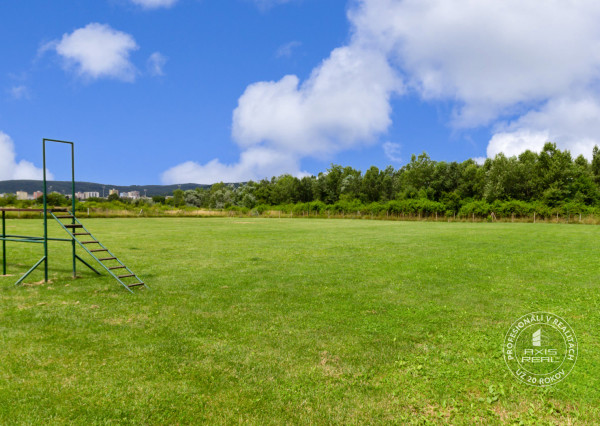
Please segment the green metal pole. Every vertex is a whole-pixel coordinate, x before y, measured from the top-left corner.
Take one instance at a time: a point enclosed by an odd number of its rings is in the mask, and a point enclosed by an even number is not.
[[[75,224],[75,183],[74,160],[74,144],[71,144],[72,164],[72,211],[71,213],[73,217],[72,220],[72,224]],[[76,278],[76,248],[75,237],[72,240],[72,254],[73,274],[73,278]]]
[[[3,275],[7,275],[6,253],[6,240],[3,239]],[[2,211],[2,237],[5,237],[6,233],[5,220],[5,211]]]
[[[44,232],[44,259],[45,266],[44,270],[45,278],[45,282],[48,282],[48,241],[47,218],[47,187],[46,164],[46,139],[43,139],[43,200]]]
[[[46,259],[42,258],[19,279],[15,284],[16,287],[18,285],[31,273]]]

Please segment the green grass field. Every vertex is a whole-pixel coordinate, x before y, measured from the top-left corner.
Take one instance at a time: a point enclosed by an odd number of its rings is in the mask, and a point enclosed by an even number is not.
[[[41,245],[9,243],[9,277],[0,277],[0,423],[274,423],[470,423],[593,424],[600,420],[600,350],[599,325],[600,227],[579,225],[405,222],[349,220],[163,218],[159,219],[103,219],[83,220],[93,233],[137,272],[153,289],[130,294],[109,276],[98,277],[81,268],[79,280],[70,278],[69,244],[54,243],[51,247],[51,284],[41,284],[42,274],[36,271],[22,288],[12,283],[41,256]],[[549,311],[566,318],[577,334],[580,355],[572,373],[562,382],[548,389],[521,385],[509,372],[502,357],[502,341],[512,322],[531,311]],[[9,231],[41,235],[40,220],[10,220]],[[53,236],[62,232],[53,224]]]

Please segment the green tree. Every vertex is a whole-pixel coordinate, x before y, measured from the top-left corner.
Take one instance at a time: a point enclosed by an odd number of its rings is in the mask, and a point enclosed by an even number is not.
[[[343,177],[343,170],[341,166],[332,164],[326,173],[319,173],[317,181],[317,198],[327,204],[333,204],[340,199],[342,179]]]
[[[315,176],[305,176],[300,179],[298,187],[298,201],[303,203],[310,202],[315,200],[315,193],[317,190],[316,185],[317,187]]]
[[[412,155],[411,160],[408,164],[404,166],[404,172],[402,176],[405,188],[410,187],[414,188],[416,191],[429,189],[434,170],[435,164],[425,152],[424,152],[418,156]]]
[[[112,201],[119,201],[120,199],[119,195],[115,193],[113,193],[108,195],[107,199],[109,202]]]
[[[47,198],[46,198],[48,207],[49,206],[66,206],[70,204],[70,200],[67,199],[64,195],[57,192],[52,192],[48,194],[47,193]],[[40,196],[36,201],[41,204],[42,202],[43,204],[43,196]]]
[[[592,152],[592,155],[591,170],[593,178],[596,184],[600,185],[600,150],[597,145],[595,145]]]
[[[298,192],[300,182],[296,177],[286,174],[287,175],[282,175],[277,178],[273,178],[271,182],[271,189],[270,200],[273,205],[293,203],[298,202],[300,198]]]
[[[375,202],[380,200],[382,193],[382,176],[378,168],[372,165],[366,172],[362,180],[362,190],[363,200],[367,202]]]
[[[184,205],[185,204],[184,195],[184,191],[180,189],[178,189],[173,191],[173,202],[174,206],[179,207]]]

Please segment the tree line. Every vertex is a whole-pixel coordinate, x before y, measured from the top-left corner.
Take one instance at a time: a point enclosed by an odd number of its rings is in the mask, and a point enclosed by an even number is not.
[[[382,170],[373,166],[363,173],[353,168],[332,164],[326,171],[315,176],[295,177],[287,174],[256,182],[252,181],[239,185],[219,183],[209,188],[174,192],[173,204],[216,209],[251,209],[264,210],[273,208],[290,212],[313,211],[380,213],[384,211],[411,214],[475,215],[479,216],[516,214],[520,216],[528,216],[534,213],[544,216],[567,212],[574,213],[595,213],[600,206],[600,150],[594,146],[591,162],[582,156],[573,159],[569,151],[558,149],[555,143],[546,143],[541,153],[526,151],[518,156],[508,157],[503,154],[485,160],[484,164],[478,164],[472,159],[461,162],[434,161],[424,152],[419,155],[412,155],[410,162],[397,170],[390,166]]]

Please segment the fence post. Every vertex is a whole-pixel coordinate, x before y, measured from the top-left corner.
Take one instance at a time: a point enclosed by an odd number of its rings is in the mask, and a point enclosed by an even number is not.
[[[533,223],[536,223],[536,212],[534,212],[534,216]]]

